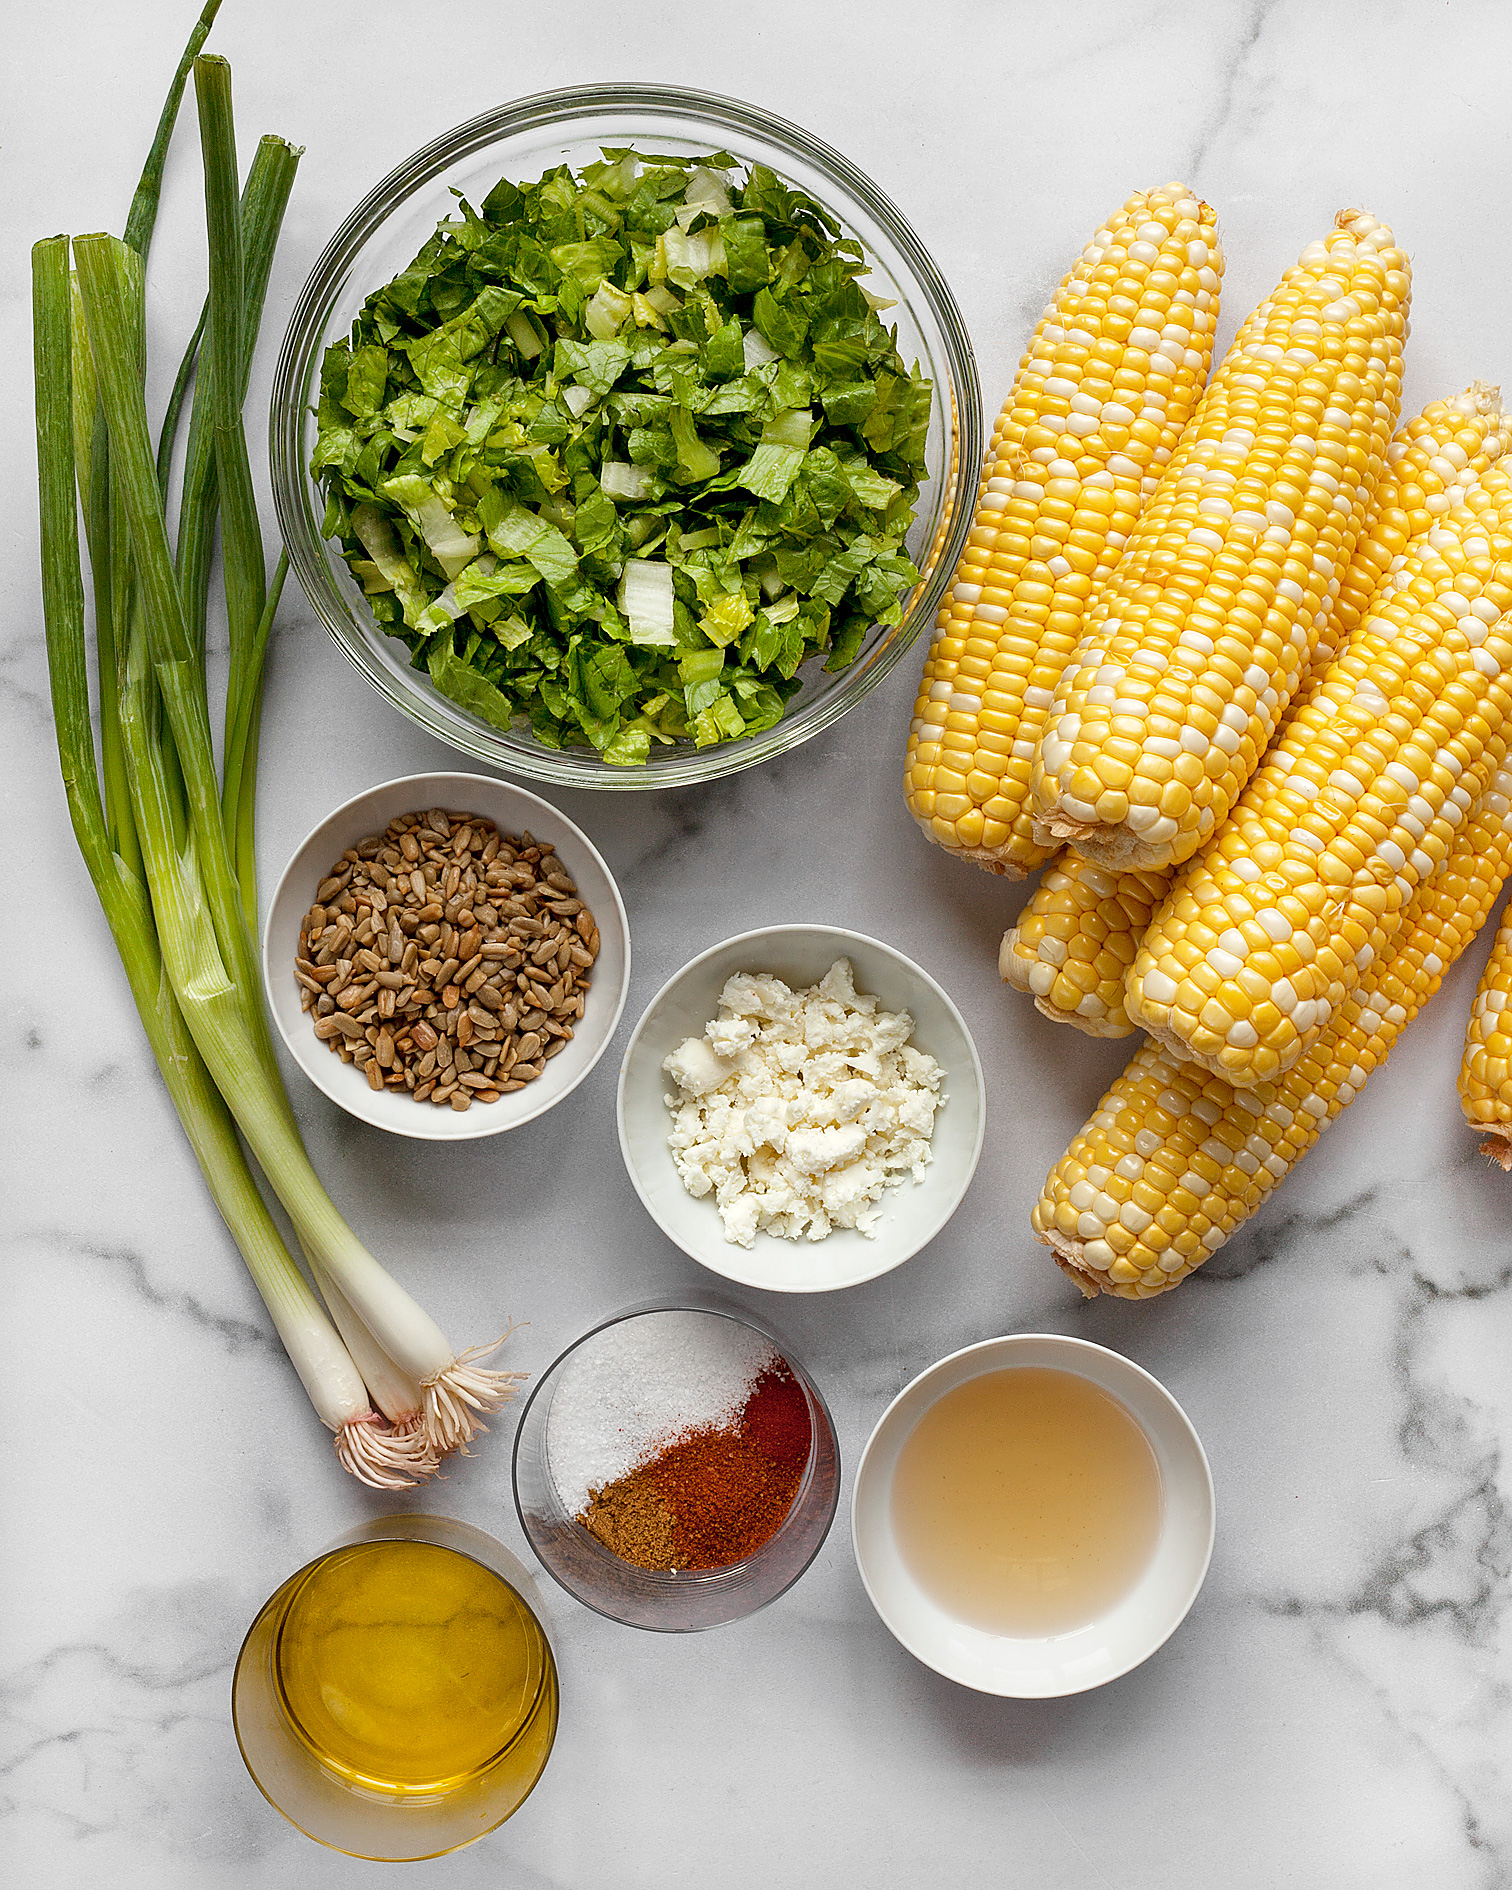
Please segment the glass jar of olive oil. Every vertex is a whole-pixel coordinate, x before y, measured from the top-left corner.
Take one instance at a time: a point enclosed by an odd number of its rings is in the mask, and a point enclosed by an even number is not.
[[[557,1674],[549,1643],[529,1600],[530,1577],[502,1545],[468,1525],[428,1515],[400,1515],[361,1525],[285,1582],[259,1612],[239,1656],[233,1687],[233,1717],[244,1760],[264,1795],[305,1834],[346,1853],[375,1860],[411,1860],[438,1855],[476,1840],[511,1815],[533,1788],[549,1756],[558,1718]]]

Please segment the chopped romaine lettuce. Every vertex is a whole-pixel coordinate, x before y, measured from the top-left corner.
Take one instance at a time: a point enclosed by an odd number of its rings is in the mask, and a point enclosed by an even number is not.
[[[549,748],[589,744],[614,766],[643,766],[654,744],[737,740],[778,723],[810,657],[834,671],[853,661],[872,626],[897,622],[916,573],[904,549],[921,482],[933,390],[906,362],[863,285],[864,253],[820,206],[758,164],[743,175],[727,153],[672,158],[611,149],[577,175],[564,165],[532,184],[498,183],[476,211],[463,201],[404,272],[367,300],[350,337],[326,351],[312,469],[326,489],[326,520],[381,627],[404,642],[440,693],[499,728],[527,724]]]
[[[619,604],[628,622],[630,641],[641,646],[676,646],[673,568],[665,563],[633,559],[625,564],[620,586]]]

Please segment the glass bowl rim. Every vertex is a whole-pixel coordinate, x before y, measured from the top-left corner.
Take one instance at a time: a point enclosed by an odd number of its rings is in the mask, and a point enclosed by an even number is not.
[[[835,1480],[829,1518],[810,1555],[780,1588],[734,1620],[746,1618],[777,1600],[804,1576],[827,1539],[838,1511],[843,1468],[838,1433],[826,1398],[788,1342],[758,1315],[726,1301],[720,1294],[694,1292],[635,1303],[602,1317],[561,1350],[538,1375],[522,1408],[511,1446],[511,1488],[520,1527],[545,1572],[579,1603],[617,1622],[619,1618],[569,1585],[544,1556],[528,1523],[520,1491],[519,1462],[527,1418],[540,1395],[572,1354],[613,1327],[648,1315],[671,1312],[692,1312],[729,1319],[766,1338],[793,1373],[828,1429],[835,1462]],[[814,1446],[788,1512],[772,1535],[752,1554],[735,1563],[704,1570],[639,1570],[659,1588],[667,1602],[698,1589],[718,1591],[750,1578],[797,1521],[813,1485],[818,1452]],[[556,1498],[564,1516],[568,1513],[558,1494]],[[606,1558],[618,1559],[605,1547]]]
[[[799,125],[745,101],[692,88],[626,81],[562,88],[507,102],[441,133],[388,172],[342,221],[319,253],[299,293],[277,359],[269,410],[269,461],[275,511],[292,568],[310,608],[357,670],[398,710],[430,735],[496,769],[587,791],[642,791],[688,786],[744,771],[799,746],[827,729],[890,674],[932,618],[954,574],[973,518],[972,498],[984,450],[981,399],[971,339],[953,293],[930,253],[898,206],[851,160]],[[372,658],[364,640],[321,593],[335,582],[320,537],[301,445],[304,398],[318,369],[319,340],[348,268],[389,214],[457,161],[509,138],[577,116],[637,110],[682,115],[723,131],[734,129],[788,149],[853,197],[886,234],[939,330],[944,380],[935,380],[934,399],[949,445],[935,553],[900,624],[879,641],[820,700],[755,736],[702,749],[679,743],[673,759],[653,768],[613,768],[589,754],[570,761],[512,732],[438,720],[419,692],[410,690]]]

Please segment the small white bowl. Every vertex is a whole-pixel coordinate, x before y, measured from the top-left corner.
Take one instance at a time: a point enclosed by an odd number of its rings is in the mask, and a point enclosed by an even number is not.
[[[892,1401],[873,1431],[857,1467],[852,1504],[853,1547],[863,1584],[882,1621],[905,1648],[926,1665],[953,1681],[985,1693],[1016,1698],[1060,1697],[1098,1687],[1130,1671],[1159,1649],[1185,1617],[1204,1581],[1215,1538],[1215,1500],[1210,1470],[1200,1439],[1179,1404],[1156,1379],[1125,1357],[1088,1341],[1058,1335],[1018,1334],[981,1342],[948,1356],[919,1375]],[[1157,1459],[1163,1490],[1163,1518],[1154,1553],[1139,1580],[1106,1614],[1084,1627],[1054,1636],[1020,1639],[992,1634],[954,1618],[916,1581],[898,1549],[891,1522],[892,1482],[900,1452],[926,1411],[948,1392],[977,1376],[1007,1367],[1040,1367],[1078,1374],[1117,1399],[1138,1425]]]
[[[350,1114],[375,1127],[419,1139],[461,1141],[503,1132],[528,1122],[559,1102],[587,1076],[611,1040],[623,1010],[629,981],[630,945],[628,922],[618,889],[603,859],[581,829],[542,798],[499,778],[463,773],[438,773],[403,777],[375,786],[338,808],[310,832],[287,865],[269,907],[263,935],[263,972],[268,1003],[285,1043],[312,1083]],[[314,1034],[311,1015],[302,1011],[294,967],[301,921],[315,899],[316,888],[345,850],[403,814],[437,807],[480,814],[505,834],[529,833],[553,844],[599,929],[600,943],[585,1013],[566,1049],[521,1090],[461,1112],[414,1102],[407,1091],[374,1091],[354,1066],[343,1062]]]
[[[983,1075],[975,1046],[960,1012],[939,984],[918,965],[885,943],[842,928],[818,925],[784,925],[753,931],[718,944],[688,963],[667,982],[646,1009],[624,1053],[618,1093],[619,1142],[630,1178],[652,1218],[685,1253],[713,1272],[749,1288],[784,1292],[821,1292],[856,1285],[884,1274],[909,1259],[941,1231],[965,1195],[981,1152],[985,1120]],[[668,1142],[673,1120],[664,1100],[672,1084],[661,1068],[664,1058],[689,1036],[699,1036],[718,1013],[718,998],[727,978],[738,972],[770,972],[796,989],[815,985],[841,956],[852,960],[858,992],[876,995],[889,1011],[907,1011],[915,1021],[912,1043],[942,1064],[946,1101],[936,1117],[925,1181],[887,1189],[880,1204],[884,1217],[874,1237],[838,1228],[821,1241],[789,1240],[759,1231],[750,1250],[727,1240],[713,1197],[689,1197],[677,1172]]]

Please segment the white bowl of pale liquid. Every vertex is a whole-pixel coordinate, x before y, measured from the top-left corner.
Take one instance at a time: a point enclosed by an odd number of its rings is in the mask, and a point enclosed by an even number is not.
[[[1202,1586],[1214,1542],[1215,1506],[1211,1474],[1201,1442],[1181,1407],[1161,1384],[1133,1362],[1099,1345],[1058,1335],[1022,1334],[985,1341],[944,1358],[916,1378],[893,1401],[876,1425],[857,1468],[852,1505],[853,1545],[862,1582],[885,1625],[909,1652],[943,1676],[985,1693],[1022,1698],[1058,1697],[1097,1687],[1126,1673],[1154,1653],[1184,1619]],[[1043,1373],[1070,1374],[1067,1390],[1084,1396],[1088,1388],[1114,1402],[1113,1423],[1128,1419],[1147,1447],[1154,1506],[1137,1554],[1116,1578],[1105,1568],[1080,1619],[1074,1593],[1029,1606],[1018,1619],[983,1606],[982,1564],[974,1571],[971,1603],[940,1572],[942,1549],[918,1534],[917,1496],[928,1461],[920,1453],[930,1434],[919,1427],[955,1392],[965,1401],[987,1395],[989,1378],[1020,1367],[1036,1375],[1014,1383],[1032,1389]],[[1093,1501],[1118,1500],[1106,1482]],[[964,1527],[959,1542],[969,1544],[973,1531]]]

